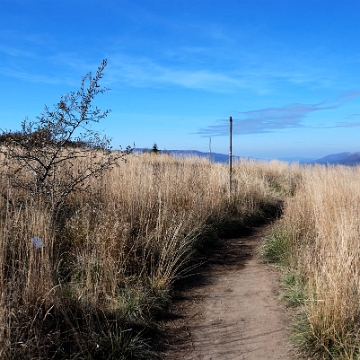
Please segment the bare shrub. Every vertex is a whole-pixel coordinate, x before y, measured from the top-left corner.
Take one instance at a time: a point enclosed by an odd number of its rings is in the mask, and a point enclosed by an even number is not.
[[[117,163],[115,162],[129,152],[129,148],[124,152],[111,152],[110,140],[91,128],[92,123],[97,123],[108,115],[109,110],[102,111],[92,104],[95,97],[109,89],[101,88],[98,84],[103,76],[103,72],[107,64],[107,60],[104,60],[94,76],[90,73],[83,77],[79,90],[62,96],[52,110],[46,106],[44,112],[33,122],[23,121],[20,132],[8,132],[2,135],[3,145],[1,149],[5,157],[5,166],[9,168],[7,174],[12,186],[24,190],[24,197],[29,197],[37,202],[41,201],[51,207],[52,211],[56,214],[68,195],[74,191],[86,189],[86,179],[99,175]],[[15,200],[8,198],[9,203]]]

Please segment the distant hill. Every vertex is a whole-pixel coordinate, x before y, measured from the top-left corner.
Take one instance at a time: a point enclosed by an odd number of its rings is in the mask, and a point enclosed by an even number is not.
[[[344,160],[350,156],[352,154],[349,152],[342,152],[344,153],[331,154],[319,159],[318,159],[313,162],[320,164],[338,163]]]
[[[360,152],[351,153],[349,152],[342,152],[344,153],[332,154],[324,157],[320,159],[314,161],[314,163],[320,164],[333,165],[343,165],[352,166],[359,165],[360,163]]]
[[[285,162],[292,163],[296,162],[302,164],[312,164],[335,165],[342,165],[353,166],[360,165],[360,152],[342,152],[344,153],[331,154],[319,159],[315,160],[307,158],[301,157],[288,157],[278,158],[277,160]],[[195,156],[203,158],[209,158],[209,153],[202,152],[195,150],[162,150],[161,153],[168,153],[175,156],[182,157]],[[228,163],[229,159],[229,154],[213,153],[212,151],[211,155],[211,159],[213,162]],[[140,152],[145,151],[149,151],[149,149],[136,149],[134,150]],[[244,158],[244,157],[237,156],[233,155],[233,160]],[[268,159],[264,159],[248,158],[255,160],[262,160],[271,161]]]
[[[202,152],[195,150],[163,150],[160,152],[164,153],[168,153],[175,156],[179,157],[183,157],[196,156],[202,158],[209,158],[209,153]],[[226,163],[229,161],[229,154],[213,153],[212,151],[211,156],[211,161],[215,162]],[[149,151],[149,149],[135,149],[135,151],[139,151],[140,152],[145,151]],[[239,159],[242,157],[238,156],[233,156],[233,160]]]
[[[165,151],[173,155],[181,157],[192,156],[197,156],[203,158],[209,158],[209,153],[206,153],[195,150],[167,150]],[[212,151],[211,156],[211,161],[215,162],[226,163],[229,161],[229,156],[228,154],[214,153]],[[233,156],[233,160],[238,159],[242,158],[238,156]]]
[[[209,158],[209,153],[202,152],[195,150],[165,150],[163,151],[173,155],[182,157],[183,156],[196,156],[205,158]],[[313,159],[301,157],[283,157],[285,158],[273,159],[275,160],[291,163],[297,162],[301,164],[311,163],[315,160]],[[215,153],[211,152],[211,160],[214,162],[228,163],[229,159],[229,155],[227,154]],[[240,159],[245,159],[243,158],[262,161],[271,161],[272,159],[262,159],[250,157],[233,155],[233,161]]]
[[[290,163],[296,163],[294,162],[301,164],[306,164],[314,162],[314,159],[302,157],[281,157],[283,158],[278,158],[277,160]]]

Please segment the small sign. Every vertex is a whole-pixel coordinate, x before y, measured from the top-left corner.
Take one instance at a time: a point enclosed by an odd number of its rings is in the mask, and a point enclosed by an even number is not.
[[[45,246],[45,245],[39,237],[35,237],[30,240],[35,244],[36,248],[44,248]]]

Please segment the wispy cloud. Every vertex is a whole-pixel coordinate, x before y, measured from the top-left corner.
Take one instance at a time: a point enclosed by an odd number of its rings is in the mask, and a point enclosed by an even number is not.
[[[112,53],[108,55],[115,82],[138,87],[158,87],[174,86],[211,91],[231,92],[239,90],[251,91],[257,94],[273,93],[285,86],[295,87],[328,88],[336,76],[319,65],[322,58],[313,54],[300,54],[296,57],[285,54],[281,50],[275,49],[268,55],[264,50],[250,49],[234,48],[230,39],[225,41],[197,43],[188,45],[178,44],[155,45],[151,47],[147,43],[141,55],[134,48],[132,52],[119,52],[115,46]],[[221,30],[215,28],[214,32],[221,35]]]
[[[334,126],[330,126],[327,128],[347,128],[358,127],[360,126],[360,122],[358,119],[360,118],[360,114],[359,113],[355,113],[355,114],[348,115],[345,119],[345,121],[343,121],[337,122]]]
[[[16,57],[34,57],[34,55],[32,52],[24,50],[11,46],[0,45],[0,53],[2,53],[9,56]]]
[[[339,122],[334,126],[332,127],[335,128],[342,128],[340,127],[345,128],[358,127],[360,126],[360,122]]]
[[[111,81],[115,83],[120,81],[130,86],[145,87],[155,87],[178,86],[190,89],[198,89],[219,92],[225,92],[235,88],[246,87],[244,82],[228,74],[206,69],[196,69],[182,68],[178,66],[162,65],[147,58],[132,58],[124,56],[118,57],[112,59],[109,65],[109,69],[108,76],[112,77]]]
[[[93,60],[85,59],[74,52],[55,52],[47,51],[46,55],[41,54],[41,50],[33,48],[31,51],[24,50],[19,46],[0,45],[0,53],[5,55],[0,62],[0,74],[4,76],[15,78],[26,82],[48,84],[53,85],[64,84],[73,86],[79,85],[81,77],[87,72],[95,70],[100,63],[102,59]],[[81,71],[80,75],[77,74]]]
[[[240,118],[233,118],[233,133],[240,135],[266,133],[275,132],[281,130],[299,128],[305,127],[303,120],[310,114],[317,111],[336,109],[342,106],[347,102],[360,95],[360,92],[352,92],[340,96],[332,100],[326,100],[320,103],[314,104],[305,104],[297,103],[288,105],[281,108],[269,108],[244,112],[240,112]],[[215,124],[199,130],[197,133],[204,136],[219,136],[228,135],[229,129],[229,119],[224,120],[220,120]],[[340,122],[333,127],[341,127],[360,126],[360,122]]]
[[[0,69],[0,74],[6,76],[16,78],[25,81],[35,83],[41,83],[55,85],[64,84],[69,85],[73,85],[75,84],[74,80],[69,77],[59,76],[50,76],[33,73],[26,71],[10,69]]]

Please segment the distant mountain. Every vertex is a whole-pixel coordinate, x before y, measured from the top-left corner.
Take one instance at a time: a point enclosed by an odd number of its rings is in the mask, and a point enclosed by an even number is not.
[[[277,160],[290,163],[295,163],[306,164],[314,162],[314,159],[302,157],[284,157],[282,158],[278,158]]]
[[[360,152],[350,153],[352,152],[342,152],[344,153],[331,154],[319,159],[315,160],[307,158],[301,157],[288,157],[278,158],[277,160],[285,162],[292,163],[296,162],[302,164],[313,164],[336,165],[344,165],[351,166],[360,165]],[[196,156],[203,158],[209,158],[209,153],[202,152],[195,150],[162,150],[161,153],[168,153],[175,156],[180,157]],[[227,154],[215,153],[211,152],[211,159],[213,162],[228,163],[229,159],[229,155]],[[149,149],[136,149],[134,150],[140,152],[145,151],[149,151]],[[244,158],[244,157],[237,156],[233,155],[233,160]],[[262,159],[250,158],[248,159],[259,160],[271,161],[271,159]]]
[[[167,150],[164,152],[167,152],[173,155],[181,157],[194,156],[195,156],[203,158],[209,158],[209,153],[202,152],[195,150]],[[210,156],[212,161],[214,162],[227,163],[229,160],[229,155],[227,154],[214,153],[212,152]],[[233,160],[238,159],[242,158],[238,156],[233,156]]]
[[[196,156],[202,158],[209,158],[209,153],[202,152],[195,150],[163,150],[160,152],[164,153],[168,153],[175,156],[179,157],[183,157]],[[213,153],[212,151],[211,156],[211,160],[214,162],[227,163],[229,160],[229,154]],[[149,149],[134,149],[135,152],[150,151]],[[234,156],[233,154],[233,160],[239,159],[242,157],[238,156]]]
[[[352,154],[349,152],[342,152],[344,153],[331,154],[319,159],[318,159],[313,162],[320,164],[331,164],[338,163],[344,160],[350,156]]]
[[[166,152],[178,156],[191,156],[191,155],[208,158],[210,153],[206,153],[194,150],[166,150]],[[313,159],[301,157],[283,157],[285,158],[274,159],[275,160],[292,163],[297,162],[301,164],[311,163],[315,160]],[[216,162],[227,163],[229,160],[229,155],[227,154],[215,153],[211,153],[211,161]],[[274,160],[272,159],[261,159],[249,157],[239,156],[233,155],[233,160],[242,159],[246,158],[247,159],[257,160],[262,161],[269,161]]]
[[[343,165],[352,166],[359,165],[360,163],[360,152],[351,153],[349,152],[342,152],[344,153],[332,154],[324,157],[320,159],[314,161],[314,163],[320,164],[335,165]]]

